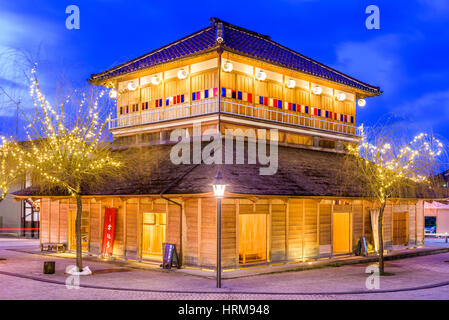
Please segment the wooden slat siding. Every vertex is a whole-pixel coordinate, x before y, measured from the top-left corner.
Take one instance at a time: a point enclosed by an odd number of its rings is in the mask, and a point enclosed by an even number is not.
[[[216,198],[204,198],[201,202],[201,212],[202,216],[201,223],[201,244],[200,242],[201,250],[201,266],[208,268],[215,268],[216,264],[216,252],[217,246],[216,239],[217,241],[216,232]]]
[[[410,203],[408,206],[409,218],[409,244],[416,244],[416,207],[415,205]]]
[[[236,239],[237,241],[236,225],[237,225],[235,217],[236,207],[233,199],[224,199],[222,205],[222,267],[238,267],[238,261],[236,261],[236,257],[238,257],[238,253],[236,250]]]
[[[48,198],[43,198],[41,202],[40,221],[40,234],[41,242],[44,243],[49,242],[49,221],[50,207],[50,203]]]
[[[373,243],[372,226],[371,222],[370,209],[372,208],[372,204],[369,202],[364,200],[363,202],[364,204],[364,213],[363,211],[364,217],[364,236],[365,236],[368,243]]]
[[[125,205],[125,201],[117,200],[114,199],[114,203],[115,207],[118,207],[116,221],[115,239],[114,242],[113,255],[116,256],[122,257],[124,254],[124,222],[123,224]]]
[[[178,205],[168,202],[167,222],[166,233],[166,242],[175,244],[178,254],[180,249],[180,208]],[[180,199],[174,199],[172,200],[181,203]]]
[[[133,259],[138,259],[138,248],[137,242],[138,233],[137,235],[138,229],[138,206],[137,199],[133,199],[127,201],[126,208],[126,256]]]
[[[186,228],[184,231],[186,234],[186,243],[183,244],[184,252],[184,263],[187,265],[199,265],[198,256],[198,213],[198,199],[185,199],[185,218]]]
[[[384,236],[383,234],[385,248],[386,247],[390,247],[392,244],[392,206],[387,204],[385,207],[384,211],[383,224]]]
[[[272,200],[272,221],[271,232],[272,236],[271,251],[271,257],[273,262],[283,260],[285,257],[285,253],[286,245],[285,238],[286,224],[285,217],[286,205],[282,201],[278,200]]]
[[[56,243],[60,242],[59,241],[58,237],[59,229],[59,200],[52,200],[50,203],[50,219],[49,238],[49,242]]]
[[[352,210],[352,229],[353,227],[352,234],[352,247],[353,251],[355,251],[357,247],[359,241],[363,234],[363,208],[362,204],[354,204]]]
[[[288,252],[287,259],[298,259],[302,258],[302,227],[303,229],[302,220],[302,200],[296,199],[290,199],[288,214],[289,215],[288,234]]]
[[[68,229],[69,225],[68,204],[68,200],[60,200],[60,208],[59,206],[60,214],[60,241],[63,243],[68,243]]]
[[[139,207],[140,211],[139,216],[140,214],[139,220],[140,218],[140,225],[138,237],[140,239],[139,258],[140,259],[142,259],[142,241],[143,233],[142,235],[143,229],[143,225],[142,227],[143,221],[143,214],[153,212],[153,202],[150,200],[144,199],[146,200],[141,200]]]
[[[320,251],[320,255],[325,257],[330,256],[331,250],[330,245],[331,247],[331,204],[325,204],[321,203],[319,210],[319,235]]]
[[[417,244],[420,245],[424,244],[424,202],[423,200],[419,200],[416,205],[417,227]]]
[[[90,238],[89,251],[94,254],[100,254],[101,248],[101,239],[99,235],[100,233],[101,222],[100,219],[101,204],[98,202],[91,202],[90,207]]]
[[[304,222],[305,220],[304,229],[304,253],[306,258],[313,258],[318,256],[317,239],[317,212],[318,202],[315,200],[305,200],[305,211]]]

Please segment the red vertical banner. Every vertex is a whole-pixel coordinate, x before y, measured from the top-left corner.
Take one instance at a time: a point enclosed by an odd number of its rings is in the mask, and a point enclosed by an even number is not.
[[[116,221],[117,209],[115,208],[106,208],[105,210],[104,221],[103,237],[102,248],[102,255],[107,255],[112,256],[113,252],[114,237],[115,235]]]

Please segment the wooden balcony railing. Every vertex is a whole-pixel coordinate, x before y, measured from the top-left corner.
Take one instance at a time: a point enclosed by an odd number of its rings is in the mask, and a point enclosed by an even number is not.
[[[360,136],[360,129],[352,125],[337,121],[332,121],[318,117],[305,115],[293,111],[279,110],[269,107],[261,106],[245,105],[226,100],[221,102],[221,113],[255,119],[307,128],[311,128],[326,131],[337,133],[341,133],[354,136]],[[182,105],[162,108],[124,116],[109,120],[109,129],[115,129],[164,121],[187,118],[216,113],[219,113],[218,101],[217,97],[200,102],[194,103],[190,105]]]

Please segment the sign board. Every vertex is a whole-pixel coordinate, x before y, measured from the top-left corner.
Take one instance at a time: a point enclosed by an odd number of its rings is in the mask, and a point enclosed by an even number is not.
[[[163,259],[162,268],[165,269],[170,269],[174,264],[178,269],[180,266],[175,244],[165,243],[163,243]]]
[[[102,250],[102,255],[107,256],[112,256],[113,252],[113,248],[115,232],[116,222],[117,208],[105,208],[104,223],[103,235]]]

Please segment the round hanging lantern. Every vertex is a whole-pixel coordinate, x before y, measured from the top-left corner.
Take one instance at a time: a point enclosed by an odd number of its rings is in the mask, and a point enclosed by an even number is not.
[[[109,97],[112,99],[118,98],[117,97],[117,90],[115,89],[111,89],[109,93]]]
[[[223,64],[223,70],[226,72],[231,72],[233,69],[233,64],[231,62],[227,61]]]
[[[344,93],[338,93],[336,96],[338,101],[342,101],[346,100],[346,94]]]
[[[361,107],[365,107],[366,105],[366,100],[362,98],[360,99],[358,99],[358,106]]]
[[[313,94],[318,95],[320,95],[321,94],[323,90],[322,91],[322,87],[318,86],[314,87],[312,90]]]
[[[263,70],[259,70],[256,74],[256,79],[260,81],[264,81],[265,80],[267,76],[265,72]]]
[[[137,88],[137,84],[134,82],[129,82],[127,88],[128,86],[128,90],[133,91],[135,91]]]
[[[161,81],[160,77],[157,75],[153,76],[151,79],[151,83],[154,85],[158,85]]]
[[[296,85],[296,81],[292,79],[289,79],[286,83],[287,87],[291,89],[295,88]]]
[[[184,79],[186,78],[188,74],[186,70],[182,69],[180,69],[177,74],[178,78],[180,79]]]

